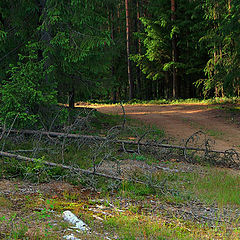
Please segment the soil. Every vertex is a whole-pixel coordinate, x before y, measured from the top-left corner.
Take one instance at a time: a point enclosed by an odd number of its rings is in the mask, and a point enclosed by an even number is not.
[[[221,109],[217,109],[211,106],[200,104],[180,104],[178,105],[126,105],[124,106],[127,116],[134,119],[140,120],[148,124],[153,125],[164,130],[167,136],[173,138],[175,142],[181,142],[189,137],[194,133],[200,130],[206,132],[209,137],[214,140],[215,143],[213,147],[215,150],[224,151],[233,148],[240,152],[240,115],[229,113]],[[122,108],[118,105],[97,105],[96,107],[101,113],[122,114]]]

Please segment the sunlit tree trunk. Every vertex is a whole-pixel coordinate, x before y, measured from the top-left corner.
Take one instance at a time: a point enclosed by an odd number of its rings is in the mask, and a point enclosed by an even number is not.
[[[231,12],[231,0],[228,0],[228,9],[230,15]]]
[[[130,24],[129,7],[129,1],[131,0],[125,0],[125,4],[126,20],[126,40],[127,58],[128,74],[129,92],[129,99],[133,99],[134,97],[134,82],[132,78],[132,72],[130,58]]]
[[[177,96],[177,73],[175,65],[173,68],[173,72],[172,77],[173,85],[172,92],[173,98],[176,98]],[[177,39],[175,33],[172,37],[172,61],[175,62],[177,61]],[[175,23],[176,19],[176,4],[175,0],[171,0],[171,20],[173,24]]]
[[[218,59],[218,52],[217,45],[218,44],[214,43],[214,67],[216,66]],[[216,7],[214,4],[214,10],[213,8],[214,13],[213,11],[214,26],[215,32],[217,28],[217,26],[215,22],[217,18]],[[215,97],[218,97],[219,95],[219,87],[217,81],[216,83],[216,78],[215,80]],[[216,69],[214,72],[214,75],[218,74],[217,73]]]
[[[136,32],[140,32],[140,0],[134,0],[134,8],[136,5],[136,13],[135,26],[135,30]],[[141,72],[139,67],[136,67],[136,77],[137,93],[139,98],[141,99],[142,97],[142,92],[141,87],[142,89],[141,78]],[[136,48],[136,52],[137,54],[141,54],[141,40],[139,39],[138,38],[135,42]]]
[[[111,38],[114,43],[115,38],[114,23],[114,13],[112,9],[109,14],[109,22],[111,30]],[[112,99],[113,103],[115,103],[117,99],[117,90],[115,84],[116,83],[114,83],[112,95]],[[116,78],[115,77],[115,62],[113,57],[112,61],[112,65],[111,69],[112,79]]]

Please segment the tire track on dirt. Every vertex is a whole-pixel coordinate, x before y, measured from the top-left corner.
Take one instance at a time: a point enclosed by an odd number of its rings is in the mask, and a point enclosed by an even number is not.
[[[223,151],[227,149],[234,148],[238,151],[240,151],[240,130],[239,125],[233,123],[227,118],[228,116],[226,112],[222,110],[209,108],[207,105],[195,104],[181,104],[177,105],[125,105],[124,107],[127,115],[131,118],[139,120],[151,125],[154,125],[164,130],[167,136],[174,138],[176,142],[180,142],[184,139],[185,140],[195,132],[201,130],[205,131],[211,139],[215,141],[214,149]],[[121,106],[109,105],[110,106],[102,105],[104,106],[99,105],[94,107],[103,113],[122,114]]]

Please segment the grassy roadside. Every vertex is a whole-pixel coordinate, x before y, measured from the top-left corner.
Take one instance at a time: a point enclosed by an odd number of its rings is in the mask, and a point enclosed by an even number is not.
[[[156,194],[150,189],[145,188],[129,183],[125,183],[120,187],[119,191],[113,194],[105,192],[103,194],[85,190],[81,187],[76,187],[69,185],[60,191],[58,185],[60,183],[55,182],[45,189],[36,190],[36,193],[28,194],[21,194],[22,184],[26,183],[14,180],[6,182],[11,190],[15,189],[16,193],[11,195],[11,200],[2,194],[0,211],[1,215],[1,225],[6,230],[1,232],[2,239],[60,239],[64,232],[69,232],[69,225],[58,216],[65,210],[70,210],[90,226],[99,235],[93,234],[80,233],[73,231],[74,235],[80,238],[93,239],[104,239],[104,236],[117,239],[239,239],[240,234],[239,223],[239,219],[236,219],[230,223],[226,222],[218,223],[216,219],[213,227],[207,222],[200,223],[174,214],[168,216],[171,210],[159,211],[156,207],[166,204],[178,207],[191,200],[199,197],[204,202],[204,206],[211,208],[213,203],[217,203],[219,207],[219,214],[224,211],[226,206],[239,207],[239,191],[240,177],[231,175],[227,170],[221,170],[210,167],[203,175],[195,173],[181,174],[174,173],[172,176],[168,176],[170,183],[168,183],[181,193],[176,196]],[[18,205],[13,205],[16,200],[18,201]],[[186,198],[187,192],[191,198]],[[3,215],[4,209],[8,214]],[[168,175],[164,172],[158,174]],[[48,189],[51,185],[51,191]]]
[[[145,100],[133,99],[129,101],[125,101],[122,103],[127,104],[133,104],[131,105],[138,104],[184,104],[198,104],[221,105],[230,104],[235,105],[239,105],[240,103],[240,98],[234,97],[235,98],[231,98],[223,97],[225,98],[216,97],[218,98],[202,99],[195,98],[183,99],[163,99],[149,100]],[[111,104],[115,104],[111,101],[107,100],[89,100],[91,101],[86,101],[86,104]],[[114,103],[117,104],[121,104],[119,103]]]
[[[218,222],[216,218],[211,226],[208,221],[199,223],[197,217],[189,219],[183,215],[177,214],[176,210],[188,208],[194,212],[197,207],[192,204],[196,201],[202,205],[203,213],[207,209],[218,208],[214,214],[217,215],[229,208],[234,212],[240,205],[240,172],[217,168],[213,166],[187,165],[173,160],[163,161],[149,154],[120,153],[117,148],[114,158],[118,160],[126,160],[142,164],[148,163],[150,165],[164,163],[165,167],[179,171],[167,171],[159,170],[151,172],[148,176],[138,168],[130,173],[147,184],[138,184],[126,181],[119,183],[101,178],[78,179],[77,175],[69,176],[69,172],[56,168],[47,168],[41,164],[41,160],[35,164],[21,164],[17,161],[4,158],[0,159],[0,239],[62,239],[62,236],[68,233],[72,233],[81,239],[103,239],[107,236],[112,239],[240,239],[239,216],[233,216],[233,220],[229,224],[228,221]],[[79,148],[73,144],[69,144],[64,154],[66,164],[76,164],[80,167],[87,169],[91,166],[92,155],[91,154],[92,148],[86,146]],[[90,120],[87,132],[94,134],[106,136],[111,128],[122,123],[122,117],[95,113],[97,115]],[[91,234],[80,233],[69,229],[69,225],[63,221],[60,215],[64,210],[70,210],[87,223],[96,232]],[[49,147],[48,142],[39,142],[38,148],[43,148],[39,153],[39,160],[43,154],[45,160],[62,162],[62,152],[55,154],[56,146],[50,151],[43,150]],[[141,136],[146,130],[139,122],[130,120],[128,124],[132,131],[121,132],[120,138],[133,138],[137,135]],[[24,149],[32,149],[35,145],[31,138],[19,143],[7,141],[4,147],[11,150]],[[164,138],[164,132],[153,128],[149,138]],[[152,183],[160,185],[160,190],[154,187]],[[38,182],[37,186],[31,182]],[[159,206],[165,206],[164,210]],[[57,179],[62,181],[52,181]]]

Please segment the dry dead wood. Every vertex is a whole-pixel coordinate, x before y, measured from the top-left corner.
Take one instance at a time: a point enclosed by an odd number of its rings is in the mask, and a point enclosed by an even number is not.
[[[68,133],[50,132],[46,131],[28,130],[15,130],[13,129],[9,131],[12,133],[22,133],[28,135],[40,134],[45,136],[56,137],[60,137],[58,138],[64,137],[76,139],[81,138],[91,140],[105,140],[108,138],[102,137],[89,135],[85,135],[73,134]],[[4,129],[0,129],[1,131]]]
[[[98,136],[88,135],[72,134],[68,133],[50,132],[46,131],[28,130],[16,130],[12,129],[8,132],[15,133],[23,133],[27,135],[41,134],[42,135],[46,136],[62,138],[62,137],[66,138],[79,139],[84,139],[94,141],[105,141],[109,138],[105,137],[102,137]],[[154,142],[143,142],[137,141],[121,140],[117,139],[112,141],[115,143],[122,144],[127,144],[141,146],[147,146],[165,148],[173,149],[186,150],[202,151],[206,152],[206,148],[189,147],[185,146],[173,145],[165,144]],[[220,151],[207,149],[208,153],[218,153],[223,154],[226,152],[224,151]],[[4,129],[0,129],[2,132],[3,130]]]
[[[107,175],[102,173],[94,172],[87,170],[70,166],[65,165],[51,162],[45,161],[41,161],[44,165],[52,167],[58,167],[69,170],[77,172],[79,172],[87,174],[94,174],[98,176],[101,176],[114,179],[117,180],[123,180],[123,178],[115,177],[116,176]],[[6,152],[0,151],[0,156],[4,157],[13,158],[17,159],[17,160],[36,163],[38,162],[38,159],[34,158],[31,158],[19,155]]]
[[[102,173],[97,172],[94,170],[92,171],[80,168],[65,165],[51,162],[47,161],[41,161],[41,163],[47,166],[52,167],[59,167],[63,169],[66,169],[71,171],[80,173],[88,175],[94,175],[120,181],[126,181],[126,180],[141,184],[147,185],[147,183],[134,179],[130,179],[114,176]],[[0,151],[0,156],[10,158],[14,158],[21,161],[37,163],[39,160],[35,158],[31,158],[19,155],[13,154],[6,152]],[[152,187],[159,188],[162,192],[162,187],[160,186],[152,185]]]

